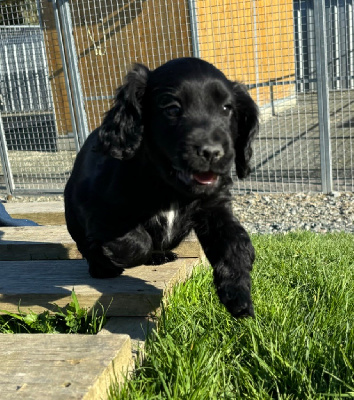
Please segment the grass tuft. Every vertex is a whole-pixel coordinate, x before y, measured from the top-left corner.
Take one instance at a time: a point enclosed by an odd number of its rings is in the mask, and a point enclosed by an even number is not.
[[[0,310],[5,315],[0,315],[0,333],[71,333],[94,334],[98,333],[102,328],[106,321],[106,311],[102,308],[101,314],[93,308],[90,315],[85,308],[81,308],[74,290],[72,290],[71,301],[68,305],[62,308],[57,305],[57,311],[53,313],[46,311],[38,314],[31,311],[27,313],[23,313],[19,305],[18,314],[9,312],[5,310]]]

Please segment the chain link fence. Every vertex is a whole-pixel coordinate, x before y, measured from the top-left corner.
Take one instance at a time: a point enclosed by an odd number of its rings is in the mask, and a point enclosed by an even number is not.
[[[2,169],[0,173],[0,192],[21,192],[25,191],[62,192],[77,152],[88,133],[100,124],[104,113],[109,109],[116,89],[133,63],[140,62],[152,69],[172,58],[196,55],[215,64],[230,78],[244,82],[261,108],[261,130],[254,146],[253,170],[249,178],[241,182],[235,178],[235,192],[255,191],[262,192],[354,191],[354,21],[353,0],[177,0],[83,0],[29,0],[19,1],[2,0],[0,4],[0,129]]]

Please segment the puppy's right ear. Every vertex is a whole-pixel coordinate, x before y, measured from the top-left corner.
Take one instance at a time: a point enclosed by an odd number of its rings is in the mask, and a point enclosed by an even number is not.
[[[117,91],[113,107],[106,113],[102,124],[99,128],[99,138],[103,152],[119,159],[128,159],[133,157],[141,142],[143,134],[142,111],[142,100],[145,90],[150,70],[142,64],[136,64],[126,77],[125,82]]]

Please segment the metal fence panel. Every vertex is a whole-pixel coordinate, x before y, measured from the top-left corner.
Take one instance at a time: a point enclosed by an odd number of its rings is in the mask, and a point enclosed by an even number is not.
[[[39,0],[41,21],[47,64],[47,74],[55,117],[55,125],[59,146],[53,154],[53,160],[45,159],[45,171],[48,175],[42,188],[62,188],[71,168],[81,136],[100,125],[104,112],[109,109],[115,90],[133,63],[140,62],[153,69],[171,58],[183,56],[199,56],[215,64],[231,79],[237,79],[248,85],[261,110],[261,130],[254,146],[253,170],[250,177],[241,183],[235,177],[235,191],[288,192],[330,190],[324,183],[324,175],[332,178],[333,190],[354,190],[353,105],[354,75],[354,19],[353,0],[324,0],[326,29],[322,32],[327,42],[326,50],[328,77],[319,74],[324,62],[318,54],[322,42],[319,38],[313,0],[178,0],[115,0],[51,0]],[[16,174],[25,169],[20,160],[14,159],[9,148],[9,155]],[[34,95],[24,97],[26,105],[40,101],[33,87]],[[321,120],[328,112],[329,120]]]

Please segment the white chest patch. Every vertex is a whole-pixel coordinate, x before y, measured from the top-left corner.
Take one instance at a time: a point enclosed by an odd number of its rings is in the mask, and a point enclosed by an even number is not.
[[[174,222],[177,216],[177,209],[175,208],[171,208],[170,210],[162,212],[161,215],[162,216],[165,218],[166,222],[166,231],[165,233],[167,242],[170,238],[171,238],[174,224]]]

